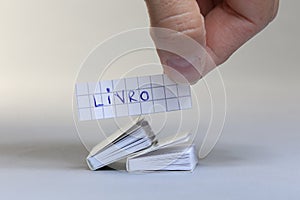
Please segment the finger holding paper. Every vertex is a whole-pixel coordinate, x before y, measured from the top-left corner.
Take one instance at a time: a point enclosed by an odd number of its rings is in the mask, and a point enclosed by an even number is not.
[[[158,53],[164,68],[165,73],[169,75],[169,77],[177,82],[182,82],[182,76],[190,83],[195,83],[212,70],[215,66],[223,63],[240,47],[247,41],[259,32],[271,22],[276,15],[278,10],[279,0],[267,0],[263,1],[259,0],[242,1],[238,0],[184,0],[180,1],[176,0],[146,0],[147,5],[149,12],[152,27],[158,27],[170,29],[178,32],[179,34],[172,34],[165,38],[165,43],[171,43],[178,38],[180,33],[189,36],[202,46],[207,53],[202,53],[199,60],[194,52],[187,52],[191,57],[187,59],[169,52],[158,50]],[[210,56],[217,65],[212,65],[202,61],[207,60],[206,55]],[[152,34],[155,43],[157,44],[156,34]]]

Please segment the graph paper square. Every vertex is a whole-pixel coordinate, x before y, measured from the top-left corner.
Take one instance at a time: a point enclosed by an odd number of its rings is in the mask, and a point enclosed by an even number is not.
[[[109,93],[105,94],[101,94],[102,98],[102,101],[104,105],[109,105],[107,106],[111,105],[114,105],[114,100],[115,100],[113,95],[115,94],[112,93]]]
[[[130,90],[126,91],[127,94],[127,96],[126,96],[128,100],[128,104],[134,103],[138,102],[139,98],[139,91],[137,90]]]
[[[76,84],[76,93],[78,96],[81,95],[87,95],[89,93],[88,90],[88,85],[85,83],[78,83],[80,84]]]
[[[153,100],[152,94],[152,90],[151,88],[149,89],[145,89],[139,90],[139,97],[142,101],[147,99],[147,101],[149,101]]]
[[[117,105],[128,104],[128,100],[126,90],[122,90],[124,91],[118,91],[114,92],[114,103]]]
[[[116,109],[115,107],[116,111],[116,116],[119,117],[128,116],[128,105],[124,104],[125,105],[116,105]]]
[[[159,75],[153,75],[155,76],[151,76],[151,79],[152,87],[159,86],[163,86],[164,84],[163,76]]]
[[[164,99],[165,100],[160,100],[154,101],[154,111],[157,112],[166,112],[167,110],[166,100]]]
[[[190,86],[185,84],[182,84],[177,86],[178,90],[177,89],[178,93],[178,96],[181,97],[186,96],[190,96]]]
[[[179,99],[179,103],[180,109],[181,109],[183,110],[192,108],[192,102],[190,97],[180,97]]]
[[[94,105],[103,105],[102,97],[101,94],[96,94],[88,96],[90,97],[90,107],[97,107]]]
[[[106,80],[95,83],[80,83],[76,84],[76,93],[79,121],[95,120],[119,117],[139,115],[163,112],[177,111],[192,108],[192,102],[190,86],[188,85],[178,84],[169,79],[166,75],[160,75],[136,77],[114,80]]]
[[[165,90],[164,87],[154,87],[156,88],[152,88],[153,93],[152,97],[153,95],[153,100],[157,100],[164,99],[166,98],[165,94]]]
[[[130,116],[139,115],[142,113],[141,108],[141,107],[140,103],[132,103],[134,104],[129,104],[128,106],[129,114]]]
[[[85,108],[87,109],[79,109],[79,117],[81,121],[93,120],[92,119],[91,109],[89,108]]]
[[[126,84],[125,82],[127,90],[134,90],[138,88],[138,78],[136,77],[132,78],[126,78],[125,80]]]
[[[87,108],[91,107],[90,102],[89,96],[78,96],[77,99],[78,104],[78,108]]]
[[[126,90],[125,79],[121,79],[117,80],[113,80],[113,91],[121,91]]]
[[[154,113],[154,109],[153,102],[151,101],[147,102],[145,102],[141,104],[141,108],[142,114],[147,114]]]
[[[88,83],[88,89],[89,93],[93,93],[98,94],[96,93],[101,93],[100,88],[100,84],[98,83]]]
[[[140,89],[147,88],[151,88],[151,83],[150,76],[145,76],[141,77],[138,77],[138,84]]]
[[[99,119],[103,119],[104,117],[103,108],[101,107],[99,108],[95,108],[91,110],[92,115],[92,119],[99,120]]]
[[[168,86],[169,85],[173,85],[177,83],[175,83],[165,75],[163,76],[164,84],[164,85]]]
[[[100,82],[101,88],[101,93],[107,93],[109,88],[111,91],[113,87],[113,81],[111,80],[105,80]]]
[[[178,110],[180,109],[178,99],[174,98],[172,99],[168,99],[166,100],[167,104],[167,111],[173,111]]]
[[[166,99],[172,98],[176,98],[178,95],[177,86],[175,85],[171,85],[169,86],[165,86],[165,89]]]
[[[112,118],[116,117],[116,115],[115,110],[113,106],[104,106],[103,109],[104,114],[104,118]]]

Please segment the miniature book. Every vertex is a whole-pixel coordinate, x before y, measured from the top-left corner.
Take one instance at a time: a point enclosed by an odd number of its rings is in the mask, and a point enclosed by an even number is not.
[[[99,144],[94,147],[87,158],[87,163],[91,170],[96,170],[125,158],[127,159],[126,164],[126,168],[128,172],[137,171],[152,171],[165,170],[188,171],[193,171],[198,161],[195,148],[190,142],[189,134],[184,134],[171,138],[167,138],[158,140],[152,131],[148,122],[143,119],[138,121],[132,126],[122,131],[118,131]]]

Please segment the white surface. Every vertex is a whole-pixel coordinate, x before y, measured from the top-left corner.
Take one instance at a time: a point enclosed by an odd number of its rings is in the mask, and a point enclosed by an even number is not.
[[[0,97],[0,177],[1,199],[28,199],[32,200],[49,199],[136,199],[137,196],[146,199],[217,199],[240,200],[267,199],[280,200],[284,199],[299,200],[300,170],[300,128],[299,121],[300,111],[299,76],[300,72],[299,61],[300,40],[299,17],[300,0],[282,1],[278,18],[272,25],[236,53],[227,63],[220,67],[227,90],[228,100],[228,109],[225,127],[220,141],[210,156],[201,162],[194,173],[172,173],[130,174],[114,171],[104,171],[92,172],[88,170],[84,160],[88,153],[81,144],[73,124],[71,101],[76,73],[82,61],[93,47],[111,35],[120,31],[147,25],[147,17],[143,1],[138,0],[113,2],[109,1],[92,1],[56,0],[49,1],[33,0],[22,1],[12,0],[3,0],[0,7],[0,56]]]

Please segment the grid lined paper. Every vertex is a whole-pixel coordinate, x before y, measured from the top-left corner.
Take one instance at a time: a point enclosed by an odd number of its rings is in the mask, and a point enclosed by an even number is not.
[[[79,120],[81,121],[105,119],[119,117],[141,115],[154,113],[175,111],[188,109],[192,108],[192,102],[190,85],[186,84],[177,84],[169,79],[166,75],[160,74],[162,75],[145,76],[141,77],[135,77],[116,80],[106,80],[95,83],[76,83],[76,94]]]

